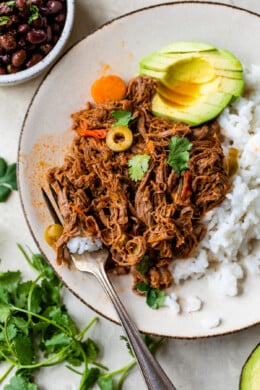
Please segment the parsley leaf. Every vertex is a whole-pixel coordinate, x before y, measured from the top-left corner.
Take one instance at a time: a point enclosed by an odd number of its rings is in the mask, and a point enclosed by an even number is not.
[[[132,180],[136,181],[141,180],[144,174],[148,169],[149,165],[150,156],[146,154],[139,154],[132,157],[132,158],[128,160],[129,173]]]
[[[112,127],[119,126],[125,126],[127,127],[129,123],[133,118],[132,114],[130,111],[122,110],[113,110],[111,113],[112,117],[117,120],[116,121],[116,122],[112,124]]]
[[[159,289],[153,288],[151,287],[149,282],[140,282],[136,284],[137,291],[138,290],[146,295],[146,302],[149,307],[153,309],[157,309],[163,306],[164,305],[165,297],[165,292]]]
[[[175,172],[180,174],[183,170],[188,170],[189,151],[192,147],[192,143],[190,143],[188,139],[184,137],[172,136],[169,145],[169,153],[168,157],[167,162],[174,170]]]
[[[16,190],[18,189],[17,185],[16,170],[16,163],[14,163],[10,165],[8,165],[4,159],[0,157],[0,202],[4,202],[8,197],[11,192],[11,190]]]

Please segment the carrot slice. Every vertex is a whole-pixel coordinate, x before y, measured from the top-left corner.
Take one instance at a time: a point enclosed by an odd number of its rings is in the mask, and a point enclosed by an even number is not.
[[[107,133],[106,129],[92,129],[94,130],[88,129],[83,129],[79,127],[77,130],[78,134],[78,135],[83,136],[90,136],[96,138],[103,139],[105,138]]]
[[[93,98],[95,102],[99,104],[106,103],[113,101],[117,101],[121,100],[124,96],[126,92],[126,85],[124,81],[118,76],[114,75],[106,75],[108,76],[103,76],[94,82],[91,87],[91,93]]]

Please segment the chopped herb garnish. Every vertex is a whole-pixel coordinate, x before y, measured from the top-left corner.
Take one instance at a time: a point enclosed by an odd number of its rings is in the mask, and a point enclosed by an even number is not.
[[[148,169],[149,165],[150,156],[146,154],[139,154],[132,157],[132,158],[128,160],[129,173],[132,180],[136,181],[141,180],[144,174]]]
[[[175,172],[180,174],[183,170],[187,170],[188,168],[189,155],[189,151],[192,147],[192,143],[190,143],[188,139],[184,137],[173,136],[170,141],[169,146],[169,153],[168,157],[167,162],[174,170]]]
[[[147,273],[154,264],[154,261],[147,255],[145,255],[141,261],[136,265],[136,268],[142,275],[146,275]]]
[[[6,1],[5,4],[10,7],[13,7],[16,3],[16,1],[14,0],[12,1]]]
[[[0,16],[0,26],[4,26],[11,21],[10,17],[6,16]]]
[[[28,23],[31,24],[31,23],[39,18],[39,9],[37,5],[32,4],[31,3],[29,7],[30,15],[28,19]]]
[[[17,185],[16,170],[16,163],[14,163],[10,165],[8,165],[4,159],[0,157],[0,202],[4,202],[8,197],[12,190],[16,190],[18,189]]]
[[[130,111],[122,110],[113,110],[111,113],[112,117],[117,120],[115,121],[117,122],[113,123],[112,127],[117,126],[125,126],[127,127],[130,121],[133,119],[132,114]]]
[[[163,306],[164,305],[165,297],[165,292],[159,289],[153,288],[151,287],[149,282],[140,282],[136,284],[136,289],[146,295],[146,302],[149,307],[153,309],[158,309],[158,308]]]

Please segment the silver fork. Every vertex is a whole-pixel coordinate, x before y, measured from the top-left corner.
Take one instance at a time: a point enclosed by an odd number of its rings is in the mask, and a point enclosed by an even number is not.
[[[104,290],[110,298],[113,305],[117,313],[121,323],[135,356],[140,368],[147,386],[148,390],[176,390],[176,389],[158,362],[152,354],[144,342],[134,322],[130,319],[128,314],[117,293],[113,287],[105,271],[105,264],[108,257],[108,252],[105,248],[94,252],[86,252],[82,255],[75,254],[71,254],[71,258],[76,268],[81,271],[89,273],[95,276]],[[55,223],[62,223],[62,216],[59,216],[52,202],[44,189],[42,188],[42,193],[44,200]],[[59,209],[57,192],[56,194],[54,187],[50,185],[50,189],[56,205]],[[60,183],[59,182],[60,188],[62,190]]]

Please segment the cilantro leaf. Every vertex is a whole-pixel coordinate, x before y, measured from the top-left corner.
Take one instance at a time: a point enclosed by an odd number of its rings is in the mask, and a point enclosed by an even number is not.
[[[4,390],[37,390],[37,385],[33,383],[31,383],[29,379],[25,377],[21,376],[16,376],[12,377],[9,384],[4,387]]]
[[[147,255],[145,255],[141,261],[136,265],[136,269],[143,275],[146,275],[147,273],[153,265],[154,263],[152,259]]]
[[[184,137],[172,136],[169,145],[169,153],[168,157],[167,162],[174,170],[175,172],[180,174],[183,170],[188,170],[189,151],[192,147],[192,143],[190,143],[188,139]]]
[[[8,165],[4,159],[0,157],[0,202],[4,202],[8,197],[11,192],[11,190],[17,190],[18,188],[17,184],[16,169],[16,163],[14,163],[10,165]]]
[[[125,126],[127,127],[129,123],[133,118],[132,114],[130,111],[122,110],[113,110],[111,113],[112,117],[117,120],[116,121],[116,122],[112,124],[112,127],[119,126]]]
[[[148,169],[149,165],[150,156],[146,154],[139,154],[132,157],[132,158],[128,160],[128,168],[131,179],[135,181],[141,180],[144,174]]]
[[[149,282],[140,282],[136,284],[136,286],[137,290],[145,294],[146,296],[146,302],[149,307],[153,309],[157,309],[164,305],[165,297],[166,297],[165,292],[159,289],[153,288],[151,287]]]

